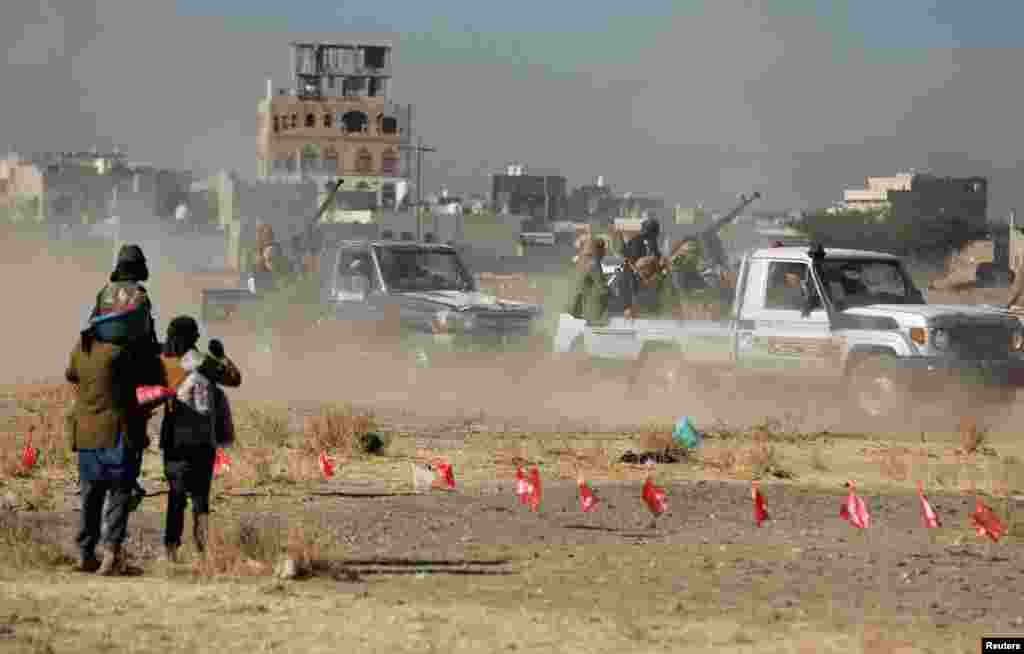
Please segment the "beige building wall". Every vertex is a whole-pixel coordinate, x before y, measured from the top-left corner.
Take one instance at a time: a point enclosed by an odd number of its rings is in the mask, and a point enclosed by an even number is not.
[[[295,174],[302,170],[310,170],[316,174],[331,176],[355,175],[393,177],[401,176],[403,135],[400,116],[395,115],[395,107],[380,97],[329,97],[313,100],[290,96],[278,96],[260,101],[258,113],[258,173],[260,177]]]

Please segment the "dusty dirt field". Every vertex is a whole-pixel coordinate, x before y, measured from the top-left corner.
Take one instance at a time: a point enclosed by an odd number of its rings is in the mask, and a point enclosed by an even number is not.
[[[223,333],[227,350],[242,366],[246,384],[233,394],[241,430],[232,471],[217,481],[214,521],[219,530],[249,533],[253,569],[214,577],[194,560],[175,566],[157,563],[165,498],[158,452],[147,454],[143,481],[152,495],[130,522],[134,576],[112,579],[73,574],[67,561],[77,520],[74,470],[60,452],[58,432],[41,442],[42,467],[26,478],[0,468],[0,497],[11,493],[17,506],[0,521],[0,651],[333,651],[352,644],[369,651],[705,652],[716,646],[737,652],[977,652],[980,634],[1024,634],[1024,446],[1011,426],[990,434],[974,454],[956,453],[962,442],[955,433],[864,435],[813,396],[781,392],[731,397],[697,388],[683,397],[628,400],[614,379],[579,390],[575,370],[540,359],[513,358],[501,365],[434,372],[413,371],[399,353],[335,348],[336,338],[310,332],[306,357],[290,362],[262,360],[251,336]],[[106,278],[108,258],[65,257],[6,237],[2,247],[6,278],[34,281],[14,287],[19,314],[35,317],[9,325],[0,407],[16,414],[0,431],[5,456],[16,455],[36,412],[57,422],[64,398],[53,390],[33,397],[28,381],[58,379],[85,307]],[[321,479],[300,416],[341,401],[372,409],[389,441],[383,456],[337,453],[340,467],[331,482]],[[615,463],[626,449],[641,450],[684,413],[710,432],[703,446],[684,463],[657,465],[656,480],[667,490],[670,509],[654,526],[639,497],[643,470]],[[287,531],[299,528],[318,545],[313,578],[284,582],[269,576]],[[409,465],[428,446],[454,463],[457,491],[414,492]],[[195,311],[197,281],[164,268],[151,285],[162,316]],[[519,505],[513,493],[512,453],[540,467],[545,482],[542,509],[537,515]],[[1007,523],[1011,532],[996,545],[980,540],[969,525],[974,487]],[[838,518],[845,480],[855,478],[876,523],[861,533]],[[602,503],[594,514],[579,512],[571,460],[580,460]],[[772,519],[760,530],[753,523],[749,482],[760,476]],[[923,480],[944,527],[923,530],[914,485]]]

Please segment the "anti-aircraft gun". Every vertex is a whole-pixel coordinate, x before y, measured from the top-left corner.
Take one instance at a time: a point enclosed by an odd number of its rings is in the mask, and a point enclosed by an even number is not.
[[[670,247],[668,257],[670,261],[680,256],[689,243],[697,242],[701,244],[706,261],[715,266],[721,271],[725,271],[729,268],[724,247],[719,236],[720,230],[737,218],[743,210],[755,201],[761,198],[761,194],[756,191],[749,196],[741,195],[739,205],[707,226],[694,226],[687,229],[681,234],[674,229],[676,239]]]

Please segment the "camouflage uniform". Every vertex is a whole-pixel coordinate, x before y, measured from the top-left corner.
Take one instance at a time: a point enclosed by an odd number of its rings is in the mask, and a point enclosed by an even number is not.
[[[609,296],[608,280],[600,264],[604,254],[604,242],[592,240],[585,245],[577,263],[577,272],[576,289],[567,308],[566,312],[578,319],[586,320],[587,324],[598,325],[608,324]]]

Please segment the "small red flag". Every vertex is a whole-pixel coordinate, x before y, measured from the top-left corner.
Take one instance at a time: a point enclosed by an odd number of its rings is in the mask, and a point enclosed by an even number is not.
[[[319,456],[318,460],[319,466],[324,477],[329,479],[334,476],[335,468],[334,461],[328,456],[326,451],[322,451]]]
[[[995,542],[998,542],[1000,538],[1006,534],[1006,526],[988,505],[981,501],[981,497],[976,497],[976,509],[971,518],[976,528],[977,534],[982,537],[986,536]]]
[[[586,513],[595,510],[599,502],[598,498],[594,495],[592,490],[586,482],[584,478],[580,477],[578,480],[578,484],[580,504],[581,510]]]
[[[665,490],[654,484],[650,476],[648,476],[643,487],[642,498],[650,511],[656,517],[668,510],[668,507]]]
[[[754,505],[754,518],[756,523],[759,528],[762,526],[763,522],[769,519],[769,515],[767,511],[765,499],[759,488],[759,484],[756,480],[752,482],[751,493]]]
[[[215,456],[213,471],[214,478],[219,477],[230,470],[231,464],[231,460],[226,454],[223,449],[218,449]]]
[[[529,481],[530,485],[529,504],[531,511],[535,512],[539,511],[542,497],[542,487],[539,468],[535,466],[531,469]]]
[[[456,485],[453,471],[453,467],[450,463],[443,459],[435,459],[432,464],[437,473],[439,483],[446,488],[451,489],[455,489]]]
[[[29,428],[26,438],[26,444],[22,452],[21,465],[22,470],[26,472],[34,468],[38,460],[38,449],[32,446],[33,438],[34,426]]]
[[[532,495],[532,485],[527,479],[522,467],[518,467],[516,473],[516,494],[521,505],[528,505],[530,502],[530,498]]]
[[[159,385],[149,385],[147,386],[140,386],[136,388],[136,398],[139,405],[145,408],[157,405],[175,396],[175,392],[173,389]]]
[[[926,528],[937,528],[941,526],[941,520],[933,509],[923,491],[923,484],[920,480],[918,483],[918,492],[921,509],[922,524]]]
[[[850,490],[847,499],[840,508],[840,517],[846,520],[852,525],[857,528],[864,529],[869,527],[871,519],[865,503],[855,492],[855,487],[854,482],[850,481],[847,484]]]

